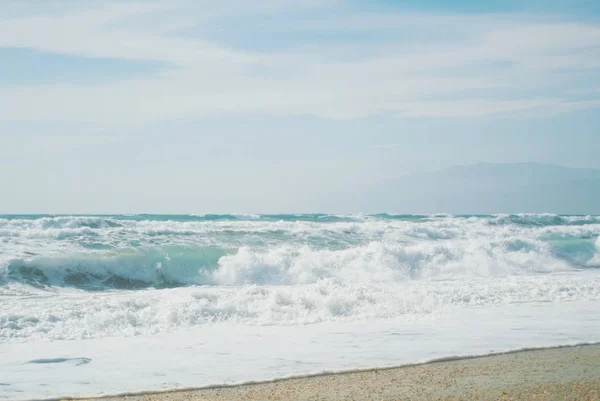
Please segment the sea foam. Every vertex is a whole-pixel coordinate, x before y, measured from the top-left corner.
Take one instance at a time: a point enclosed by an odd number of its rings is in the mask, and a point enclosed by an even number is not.
[[[274,216],[84,216],[6,217],[0,220],[1,253],[0,292],[4,304],[0,314],[0,341],[26,341],[33,338],[68,339],[159,333],[180,328],[225,322],[255,325],[288,325],[338,321],[363,321],[440,313],[450,308],[537,302],[556,302],[600,299],[599,241],[600,223],[595,216],[519,215],[483,216],[414,216],[385,214],[373,216],[284,215]]]
[[[499,350],[600,341],[600,219],[596,216],[563,216],[548,214],[526,214],[477,216],[384,214],[376,215],[203,215],[167,216],[153,215],[103,216],[0,216],[0,347],[1,397],[15,400],[97,395],[231,383],[334,370],[394,365],[451,356],[480,354]]]

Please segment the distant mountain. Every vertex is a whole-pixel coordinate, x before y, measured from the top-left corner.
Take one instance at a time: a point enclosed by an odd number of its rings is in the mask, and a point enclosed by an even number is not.
[[[540,212],[571,214],[600,214],[600,170],[571,168],[554,165],[533,163],[500,164],[480,163],[468,166],[454,166],[441,171],[430,173],[417,173],[377,183],[356,197],[359,203],[360,210],[371,212],[428,213],[478,214],[495,213]]]

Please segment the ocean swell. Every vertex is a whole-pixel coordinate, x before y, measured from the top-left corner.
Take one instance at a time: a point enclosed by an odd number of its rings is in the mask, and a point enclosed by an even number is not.
[[[287,325],[337,321],[370,321],[376,319],[407,319],[443,313],[450,308],[486,307],[492,305],[600,300],[600,221],[594,216],[521,215],[484,216],[412,215],[336,216],[316,215],[94,216],[0,216],[0,341],[26,341],[30,339],[67,339],[149,334],[206,324],[239,323],[250,325]]]
[[[17,282],[40,288],[57,287],[71,287],[88,290],[161,288],[197,285],[286,285],[315,283],[323,279],[334,278],[346,283],[386,283],[420,279],[441,280],[548,273],[598,267],[598,240],[568,237],[534,238],[440,239],[401,241],[372,241],[339,249],[316,248],[307,244],[288,244],[230,247],[212,245],[200,246],[182,246],[166,245],[149,248],[145,247],[43,255],[32,253],[7,260],[0,274],[0,283]]]

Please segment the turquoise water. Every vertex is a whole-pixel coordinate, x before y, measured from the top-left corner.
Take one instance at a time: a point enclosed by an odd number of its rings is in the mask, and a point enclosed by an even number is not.
[[[289,214],[270,215],[211,214],[201,215],[0,215],[0,286],[17,283],[39,288],[70,287],[93,291],[112,289],[168,288],[193,285],[294,284],[307,280],[318,281],[362,268],[365,274],[376,265],[398,280],[438,277],[445,278],[453,269],[474,273],[483,269],[492,275],[519,274],[570,269],[593,269],[599,266],[597,237],[600,233],[600,218],[596,216],[566,216],[546,214],[485,215],[401,215],[387,214],[365,215]]]

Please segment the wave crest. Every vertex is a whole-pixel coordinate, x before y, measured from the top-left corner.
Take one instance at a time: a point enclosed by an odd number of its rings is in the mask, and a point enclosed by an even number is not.
[[[515,275],[549,273],[597,266],[598,241],[582,239],[553,239],[549,241],[507,238],[502,240],[478,241],[467,239],[393,242],[389,241],[372,241],[366,244],[337,249],[325,249],[302,245],[287,245],[229,248],[214,246],[200,246],[192,247],[168,246],[146,249],[126,249],[55,256],[35,256],[13,259],[6,264],[3,282],[20,282],[37,287],[62,286],[90,290],[158,288],[197,285],[287,285],[315,283],[324,279],[334,278],[344,283],[387,283],[424,279],[443,280],[478,277],[502,277]]]

